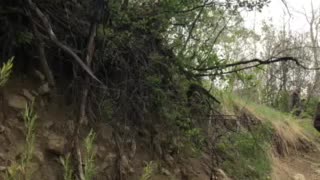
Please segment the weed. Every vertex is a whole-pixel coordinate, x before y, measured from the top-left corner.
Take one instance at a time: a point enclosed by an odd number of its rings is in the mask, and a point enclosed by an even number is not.
[[[60,157],[60,161],[63,166],[64,170],[64,180],[73,180],[73,170],[70,157],[70,154],[67,154],[65,158]]]
[[[14,57],[11,57],[7,62],[3,64],[3,65],[0,69],[0,87],[4,86],[4,85],[8,80],[13,68],[13,63]]]
[[[224,152],[224,155],[226,159],[222,164],[222,168],[226,171],[228,175],[237,179],[268,179],[271,172],[271,161],[268,155],[271,148],[270,142],[272,137],[271,130],[269,125],[261,125],[260,127],[251,132],[232,133],[221,142],[218,147],[220,152]]]
[[[96,172],[95,161],[94,143],[95,137],[96,137],[95,133],[91,130],[87,137],[86,137],[84,141],[85,149],[84,167],[84,174],[85,180],[91,180],[93,179]]]
[[[31,174],[32,172],[30,168],[30,163],[32,159],[34,153],[35,143],[35,128],[37,116],[33,108],[33,103],[30,105],[26,104],[26,107],[24,112],[23,115],[24,122],[27,130],[26,139],[26,146],[25,150],[22,155],[22,159],[21,159],[20,163],[15,163],[10,166],[7,171],[5,175],[5,179],[10,180],[18,180],[22,179],[27,180],[31,180]]]
[[[156,167],[156,164],[155,163],[151,161],[152,162],[146,163],[148,164],[144,167],[142,176],[141,176],[140,180],[149,180],[151,179],[153,174],[154,174],[154,171]]]

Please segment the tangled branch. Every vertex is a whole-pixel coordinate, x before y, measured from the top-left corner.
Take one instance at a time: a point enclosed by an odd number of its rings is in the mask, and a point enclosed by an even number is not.
[[[66,52],[68,54],[73,57],[74,60],[80,65],[83,70],[87,72],[88,75],[98,82],[102,84],[102,82],[96,77],[92,71],[84,62],[71,48],[59,41],[53,30],[51,25],[48,19],[45,15],[37,6],[32,0],[27,0],[28,6],[29,4],[30,9],[34,11],[38,17],[42,22],[46,29],[50,39],[55,44],[60,48]]]
[[[257,59],[257,58],[251,60],[243,61],[239,61],[237,62],[224,65],[219,65],[203,68],[193,68],[193,70],[200,72],[205,72],[203,73],[197,73],[196,76],[207,76],[218,75],[234,73],[241,71],[258,67],[262,65],[266,65],[281,62],[293,62],[298,66],[306,70],[320,70],[320,67],[310,68],[302,64],[297,58],[288,56],[286,57],[272,57],[266,60]],[[223,71],[228,68],[232,68],[235,67],[235,69],[227,71]],[[213,73],[209,72],[208,74],[206,71],[216,71]],[[243,67],[238,67],[243,65],[247,65]]]

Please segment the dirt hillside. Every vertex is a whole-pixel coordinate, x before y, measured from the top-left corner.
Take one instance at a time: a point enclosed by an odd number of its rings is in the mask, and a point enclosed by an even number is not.
[[[33,180],[39,180],[45,179],[52,180],[63,180],[63,167],[60,161],[60,157],[65,157],[70,147],[70,137],[74,127],[72,106],[66,106],[65,95],[62,90],[56,90],[60,95],[53,97],[49,96],[51,91],[46,84],[33,79],[23,78],[20,79],[12,79],[3,90],[2,98],[0,120],[0,171],[2,175],[15,163],[20,161],[22,153],[25,151],[25,143],[26,128],[22,116],[26,103],[34,101],[35,110],[38,116],[36,123],[36,136],[35,140],[36,144],[32,159],[31,168]],[[98,180],[125,179],[140,179],[144,168],[151,162],[159,162],[151,179],[158,180],[174,179],[191,180],[189,179],[199,180],[210,179],[208,175],[208,169],[205,168],[203,159],[195,158],[182,159],[174,157],[169,154],[165,154],[160,158],[150,151],[149,139],[146,139],[142,132],[136,136],[136,139],[131,138],[130,129],[126,129],[127,137],[123,142],[123,147],[124,151],[120,154],[114,139],[113,128],[102,122],[90,127],[84,128],[81,133],[83,140],[92,127],[97,134],[95,145]],[[273,156],[273,171],[271,179],[278,180],[315,180],[320,179],[320,152],[314,149],[306,153],[297,151],[286,156]],[[212,179],[229,179],[222,169],[218,169],[216,175]]]

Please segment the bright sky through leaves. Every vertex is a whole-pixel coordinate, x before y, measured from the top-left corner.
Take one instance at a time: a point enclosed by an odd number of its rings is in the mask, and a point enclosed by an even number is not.
[[[259,32],[261,27],[262,21],[268,21],[271,19],[276,28],[281,29],[285,21],[287,27],[289,27],[294,32],[306,32],[309,30],[305,16],[303,14],[306,12],[310,17],[311,11],[311,1],[312,1],[315,10],[320,11],[320,1],[318,0],[286,0],[288,7],[287,9],[282,0],[271,0],[271,3],[260,12],[255,12],[243,13],[243,18],[244,16],[246,26],[251,29],[254,29]],[[291,15],[290,17],[288,11],[289,11]]]

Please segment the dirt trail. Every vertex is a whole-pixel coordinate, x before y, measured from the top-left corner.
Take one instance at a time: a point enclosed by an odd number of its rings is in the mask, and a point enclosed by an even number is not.
[[[274,158],[273,161],[273,171],[272,180],[320,180],[320,153],[318,152],[312,152],[308,154],[301,154],[289,156],[285,158]]]

